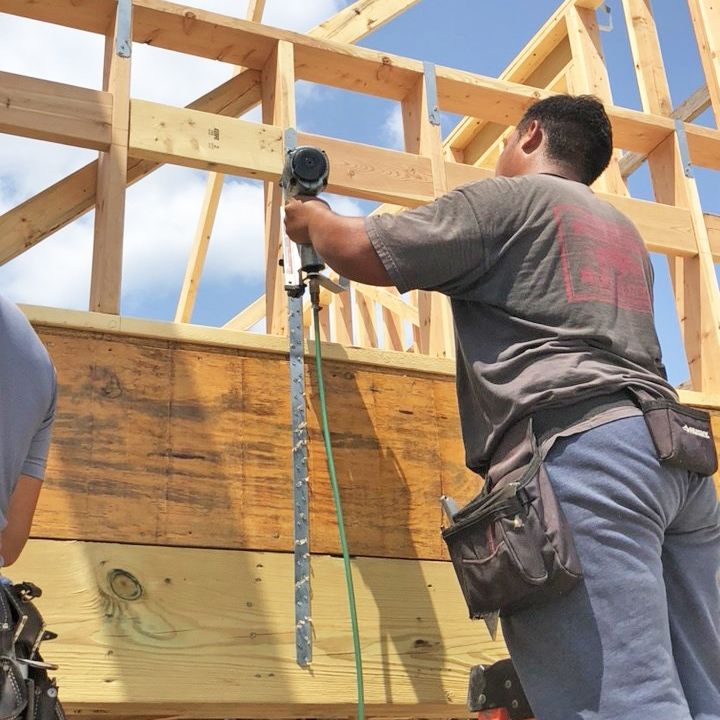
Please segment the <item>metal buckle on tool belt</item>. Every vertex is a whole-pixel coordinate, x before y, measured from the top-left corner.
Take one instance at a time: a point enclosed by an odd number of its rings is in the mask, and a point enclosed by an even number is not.
[[[472,668],[470,673],[467,704],[470,711],[479,713],[478,720],[532,720],[534,716],[511,660],[506,658],[487,667],[479,665]]]

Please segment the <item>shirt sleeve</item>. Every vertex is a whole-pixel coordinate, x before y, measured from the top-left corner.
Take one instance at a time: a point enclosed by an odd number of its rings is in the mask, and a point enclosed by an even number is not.
[[[28,453],[22,467],[21,473],[42,480],[44,479],[53,423],[55,418],[57,389],[55,379],[53,382],[52,399],[47,413],[32,439]]]
[[[490,262],[487,251],[487,244],[494,235],[498,204],[501,199],[501,186],[496,179],[489,179],[450,192],[427,205],[395,215],[390,214],[367,217],[365,225],[368,236],[393,282],[401,293],[413,289],[436,290],[449,295],[458,295],[475,284],[488,269]]]

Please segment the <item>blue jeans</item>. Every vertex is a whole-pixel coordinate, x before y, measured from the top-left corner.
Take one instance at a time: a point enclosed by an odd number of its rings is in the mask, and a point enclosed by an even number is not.
[[[720,720],[720,512],[712,480],[659,464],[642,416],[613,421],[580,434],[557,440],[545,459],[548,475],[572,529],[584,572],[584,581],[563,599],[503,619],[503,632],[521,681],[538,720],[621,720],[649,718],[660,720]]]

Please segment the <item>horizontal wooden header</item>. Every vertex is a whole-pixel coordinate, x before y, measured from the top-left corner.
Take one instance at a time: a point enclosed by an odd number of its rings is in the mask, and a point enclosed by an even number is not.
[[[417,60],[312,37],[160,0],[133,0],[133,40],[153,46],[259,70],[263,70],[279,41],[289,41],[294,45],[295,78],[396,100],[404,99],[423,77],[423,64]],[[438,65],[436,69],[439,109],[508,125],[514,124],[533,101],[553,94],[547,91]],[[110,0],[95,0],[91,3],[74,0],[3,0],[3,12],[105,34],[115,3]],[[612,123],[616,147],[647,154],[674,131],[673,119],[610,105],[607,110]],[[691,157],[695,164],[720,170],[720,132],[685,123]]]
[[[31,305],[20,305],[23,311],[33,325],[83,330],[174,341],[178,342],[240,349],[277,354],[284,354],[288,352],[287,338],[206,326],[148,320],[115,315],[73,310],[67,310]],[[323,355],[326,359],[378,366],[389,369],[448,375],[455,375],[455,361],[444,358],[435,358],[414,353],[393,352],[373,349],[346,347],[333,343],[323,343]],[[694,406],[720,410],[720,395],[684,390],[678,390],[681,401]],[[306,344],[305,353],[312,356],[313,349]]]

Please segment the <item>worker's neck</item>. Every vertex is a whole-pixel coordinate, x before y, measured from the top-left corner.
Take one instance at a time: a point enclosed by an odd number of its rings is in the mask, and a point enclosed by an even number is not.
[[[580,182],[578,175],[569,168],[565,166],[554,163],[550,163],[545,161],[541,161],[532,164],[528,169],[525,174],[545,174],[552,175],[578,182]]]

